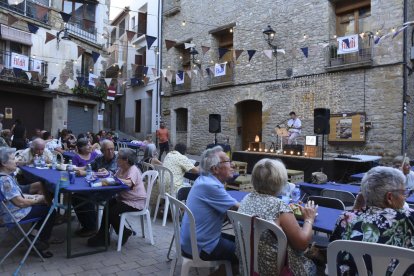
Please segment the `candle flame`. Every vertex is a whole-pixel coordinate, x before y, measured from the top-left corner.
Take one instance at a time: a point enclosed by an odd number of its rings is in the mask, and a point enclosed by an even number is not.
[[[260,142],[260,139],[258,135],[256,135],[255,138],[255,142]]]

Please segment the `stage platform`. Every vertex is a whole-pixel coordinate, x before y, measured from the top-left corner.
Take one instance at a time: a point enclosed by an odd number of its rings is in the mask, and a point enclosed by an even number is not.
[[[260,160],[264,158],[279,159],[284,163],[287,169],[304,171],[305,182],[311,182],[311,173],[318,171],[322,168],[322,162],[321,158],[316,158],[300,156],[293,156],[271,153],[244,151],[235,151],[232,156],[233,160],[238,161],[247,162],[248,166],[247,170],[250,174],[254,165]],[[324,173],[327,174],[329,180],[344,183],[352,181],[353,180],[349,177],[354,174],[368,171],[371,168],[377,165],[378,160],[362,160],[342,159],[328,157],[323,160]]]

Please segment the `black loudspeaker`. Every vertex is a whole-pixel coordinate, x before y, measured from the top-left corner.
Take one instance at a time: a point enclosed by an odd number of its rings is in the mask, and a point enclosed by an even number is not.
[[[209,132],[212,133],[220,133],[221,131],[221,115],[219,114],[210,114],[209,117]]]
[[[330,109],[322,108],[315,108],[314,111],[314,133],[317,134],[329,134],[330,132]]]

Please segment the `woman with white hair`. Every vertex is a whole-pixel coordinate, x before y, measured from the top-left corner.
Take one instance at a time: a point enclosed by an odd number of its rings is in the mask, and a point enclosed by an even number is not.
[[[158,158],[158,153],[155,144],[151,143],[149,144],[147,144],[147,145],[144,152],[143,162],[150,163],[148,164],[155,165],[162,165],[162,163]]]
[[[335,229],[331,237],[331,241],[342,239],[378,243],[414,249],[414,216],[412,210],[403,208],[406,198],[410,192],[405,186],[405,176],[400,170],[393,168],[379,166],[368,171],[362,180],[361,187],[361,192],[357,197],[353,211],[345,212],[338,218]],[[342,267],[341,271],[348,271],[350,275],[355,275],[356,268],[352,260],[345,254],[341,256],[338,265]]]
[[[275,223],[282,228],[287,237],[288,243],[288,258],[289,266],[295,275],[316,275],[316,268],[313,262],[304,256],[303,253],[307,248],[312,238],[313,232],[312,227],[316,214],[316,208],[313,202],[308,202],[305,207],[299,206],[304,218],[304,225],[300,227],[290,207],[276,196],[282,191],[288,180],[286,168],[281,161],[270,159],[261,159],[254,167],[252,173],[252,184],[255,190],[245,197],[240,204],[238,212],[253,216],[257,216],[261,218]],[[277,275],[277,241],[271,234],[264,234],[259,243],[258,267],[260,275]]]

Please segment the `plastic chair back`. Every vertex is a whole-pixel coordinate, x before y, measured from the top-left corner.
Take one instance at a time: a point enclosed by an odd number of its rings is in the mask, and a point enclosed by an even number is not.
[[[145,209],[148,209],[150,201],[151,194],[153,186],[158,176],[158,172],[156,171],[147,171],[142,174],[142,181],[145,182],[145,178],[147,180],[146,195],[145,205]]]
[[[154,170],[154,166],[152,164],[145,162],[140,163],[142,164],[143,173],[144,172],[151,170]]]
[[[393,260],[398,260],[397,264],[391,275],[405,275],[404,273],[414,262],[414,250],[405,248],[382,244],[357,241],[343,240],[337,240],[330,243],[327,250],[328,265],[329,275],[337,275],[337,254],[344,251],[352,255],[353,258],[358,271],[358,275],[362,276],[375,275],[386,275],[387,269]],[[371,256],[372,268],[372,273],[368,273],[367,266],[363,257],[367,255]]]
[[[345,191],[340,191],[329,189],[325,189],[321,192],[321,196],[339,199],[340,200],[344,203],[345,206],[353,206],[355,201],[355,197],[352,193]]]
[[[324,207],[326,207],[341,210],[345,210],[345,206],[343,202],[340,200],[336,198],[325,197],[321,196],[309,196],[308,199],[313,201],[318,205]]]
[[[182,187],[178,190],[177,195],[176,199],[177,198],[180,202],[181,201],[185,202],[187,200],[189,193],[191,189],[191,187]]]
[[[175,195],[175,192],[173,180],[173,175],[171,171],[167,168],[163,166],[159,165],[154,165],[155,170],[158,171],[159,177],[159,191],[161,195],[163,195],[167,192],[166,187],[167,186],[169,186],[169,193],[173,195]]]

